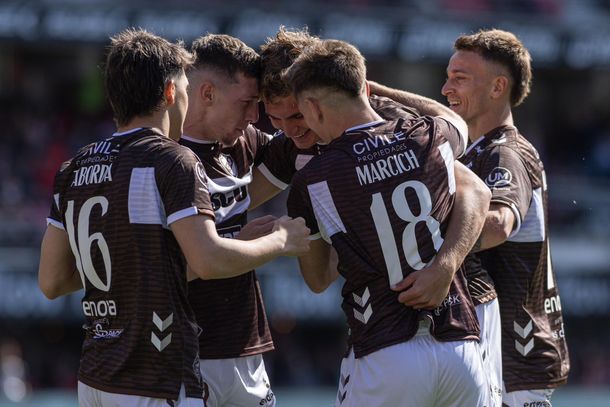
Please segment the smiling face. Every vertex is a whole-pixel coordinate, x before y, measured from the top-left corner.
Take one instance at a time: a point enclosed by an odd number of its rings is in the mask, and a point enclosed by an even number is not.
[[[489,112],[498,99],[493,97],[494,93],[494,82],[500,73],[499,67],[495,64],[486,60],[476,52],[468,51],[457,51],[452,55],[447,68],[447,79],[441,90],[442,94],[447,98],[450,108],[459,115],[471,126]]]
[[[283,131],[295,144],[298,149],[307,149],[313,146],[320,140],[317,134],[310,129],[306,123],[304,117],[298,108],[297,102],[293,95],[289,95],[284,97],[276,97],[271,101],[265,100],[265,111],[274,127]]]
[[[209,128],[210,132],[214,134],[214,138],[226,146],[232,146],[240,136],[244,135],[245,130],[249,124],[258,120],[258,102],[259,98],[258,89],[258,79],[246,76],[242,73],[235,74],[235,81],[225,80],[216,83],[216,87],[212,96],[213,102],[209,107],[208,117],[210,118]]]

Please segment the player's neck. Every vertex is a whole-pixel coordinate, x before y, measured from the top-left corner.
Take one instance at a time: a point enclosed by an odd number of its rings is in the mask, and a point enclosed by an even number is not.
[[[186,123],[185,121],[183,134],[195,139],[207,142],[214,142],[219,141],[215,137],[209,136],[210,132],[205,129],[200,123]]]
[[[367,99],[361,103],[355,103],[339,115],[338,116],[341,129],[341,135],[345,130],[369,123],[378,121],[383,119],[372,109]]]
[[[501,126],[514,126],[513,116],[510,107],[507,107],[496,112],[491,112],[485,115],[483,115],[474,120],[468,122],[468,131],[470,140],[472,143],[492,130]]]
[[[147,116],[136,116],[126,124],[122,126],[118,126],[117,132],[121,133],[129,131],[138,128],[151,128],[155,129],[164,136],[169,137],[169,133],[170,125],[169,118],[168,114],[162,115],[158,113]]]

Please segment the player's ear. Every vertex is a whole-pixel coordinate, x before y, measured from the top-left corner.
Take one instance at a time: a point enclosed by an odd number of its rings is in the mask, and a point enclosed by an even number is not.
[[[204,81],[201,85],[199,91],[199,95],[202,101],[205,105],[209,105],[213,102],[215,94],[215,87],[213,83],[209,81]]]
[[[305,97],[304,100],[305,107],[308,111],[309,115],[309,117],[314,117],[318,119],[318,121],[322,121],[322,109],[321,111],[319,100],[313,97]]]
[[[506,94],[510,91],[509,87],[510,85],[509,78],[504,75],[500,75],[495,77],[492,84],[492,98],[496,99]]]
[[[165,85],[164,91],[163,93],[165,101],[168,106],[175,104],[176,86],[175,82],[173,79],[169,79]]]

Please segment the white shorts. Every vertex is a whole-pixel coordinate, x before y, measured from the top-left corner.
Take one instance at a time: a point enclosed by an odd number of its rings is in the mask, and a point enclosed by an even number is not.
[[[276,400],[269,381],[262,355],[257,355],[226,359],[200,359],[200,366],[204,384],[204,397],[207,407],[233,407],[258,406],[271,407],[275,406]]]
[[[502,360],[501,337],[501,324],[499,306],[497,298],[484,304],[477,305],[475,309],[479,321],[481,333],[480,340],[480,346],[483,363],[483,368],[486,372],[490,389],[490,407],[501,407],[502,399]]]
[[[408,341],[384,348],[358,359],[354,357],[353,350],[342,360],[339,387],[335,407],[387,406],[398,407],[468,407],[488,406],[488,384],[483,370],[479,344],[475,341],[438,342],[429,333],[429,323],[420,325],[417,335]]]
[[[521,407],[525,406],[538,407],[552,407],[551,400],[551,396],[555,389],[542,389],[540,390],[521,390],[503,394],[503,404],[509,407]]]
[[[132,395],[120,394],[105,392],[87,385],[79,381],[78,384],[78,395],[79,407],[167,407],[171,406],[178,407],[206,407],[204,400],[195,398],[186,398],[185,391],[184,385],[181,386],[179,396],[177,400],[170,400],[158,398],[154,398]]]

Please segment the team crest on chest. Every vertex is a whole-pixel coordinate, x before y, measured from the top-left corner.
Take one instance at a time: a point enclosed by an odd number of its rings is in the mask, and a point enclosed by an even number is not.
[[[234,161],[230,155],[222,154],[220,154],[219,159],[219,161],[222,167],[226,170],[228,174],[232,174],[233,176],[237,176],[237,168]]]

